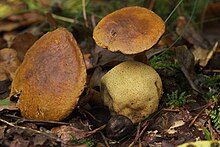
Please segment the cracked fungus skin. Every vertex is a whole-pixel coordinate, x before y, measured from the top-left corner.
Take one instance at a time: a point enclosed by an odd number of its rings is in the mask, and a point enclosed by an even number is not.
[[[141,121],[157,110],[160,98],[163,92],[162,87],[162,82],[160,77],[156,71],[151,67],[145,64],[138,62],[132,61],[128,61],[120,64],[111,69],[107,74],[105,74],[101,80],[101,89],[105,105],[108,106],[113,115],[116,114],[120,114],[126,116],[131,119],[134,124]]]
[[[30,48],[26,54],[23,62],[16,72],[16,74],[12,84],[11,96],[14,95],[19,95],[18,106],[20,110],[23,117],[31,119],[44,120],[51,120],[58,121],[63,119],[69,115],[78,103],[78,100],[84,88],[86,80],[86,69],[81,51],[71,33],[64,28],[59,28],[51,32],[49,32],[44,35]]]
[[[133,54],[141,52],[146,50],[152,47],[159,39],[165,30],[165,25],[162,19],[158,15],[151,11],[145,8],[134,6],[136,7],[129,7],[123,8],[112,13],[106,16],[99,22],[95,28],[93,33],[93,37],[96,42],[100,47],[104,48],[108,48],[110,51],[115,52],[119,51],[125,54]]]

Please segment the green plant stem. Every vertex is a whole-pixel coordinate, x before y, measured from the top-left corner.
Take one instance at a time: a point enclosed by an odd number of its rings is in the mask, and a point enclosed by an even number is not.
[[[164,22],[166,23],[176,10],[183,1],[184,0],[180,0],[178,4],[176,6],[168,16],[165,20]]]

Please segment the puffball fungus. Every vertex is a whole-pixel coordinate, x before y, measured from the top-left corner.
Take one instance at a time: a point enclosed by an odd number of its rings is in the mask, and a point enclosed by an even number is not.
[[[160,98],[163,92],[162,87],[162,82],[160,77],[156,71],[151,67],[145,64],[139,62],[133,61],[128,61],[120,64],[116,66],[109,71],[102,77],[101,82],[101,90],[103,98],[104,104],[109,107],[109,109],[113,115],[115,114],[127,116],[134,124],[141,121],[157,110]]]
[[[74,38],[70,32],[64,28],[59,28],[51,32],[49,32],[44,35],[37,41],[34,44],[27,52],[24,58],[23,62],[16,72],[15,77],[12,83],[11,96],[19,96],[18,104],[17,104],[20,109],[22,116],[29,119],[48,120],[58,121],[63,119],[69,115],[76,106],[78,102],[80,96],[84,88],[86,81],[86,69],[82,54]]]

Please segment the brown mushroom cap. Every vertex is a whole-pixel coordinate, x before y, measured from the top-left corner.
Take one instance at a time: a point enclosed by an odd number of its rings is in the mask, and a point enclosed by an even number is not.
[[[134,7],[123,8],[112,13],[104,17],[97,25],[94,30],[93,37],[96,42],[99,46],[103,48],[107,48],[113,52],[119,51],[125,54],[133,54],[137,53],[142,52],[152,47],[159,39],[165,30],[165,25],[162,19],[158,15],[151,11],[145,8],[141,7],[134,6]]]
[[[84,88],[86,81],[86,69],[82,54],[74,38],[71,33],[64,28],[59,28],[55,30],[44,35],[37,41],[34,44],[27,52],[23,61],[23,62],[16,72],[15,78],[12,83],[11,95],[19,95],[18,106],[20,109],[22,116],[26,118],[42,120],[52,120],[56,121],[61,120],[68,116],[70,114],[77,104],[80,96]]]

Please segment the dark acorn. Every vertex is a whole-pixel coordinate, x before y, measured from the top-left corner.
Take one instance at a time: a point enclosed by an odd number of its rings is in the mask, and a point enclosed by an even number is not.
[[[111,118],[108,122],[106,126],[106,135],[107,137],[112,139],[119,140],[127,136],[130,136],[132,131],[134,130],[134,125],[130,119],[122,115],[116,115],[112,117]]]

